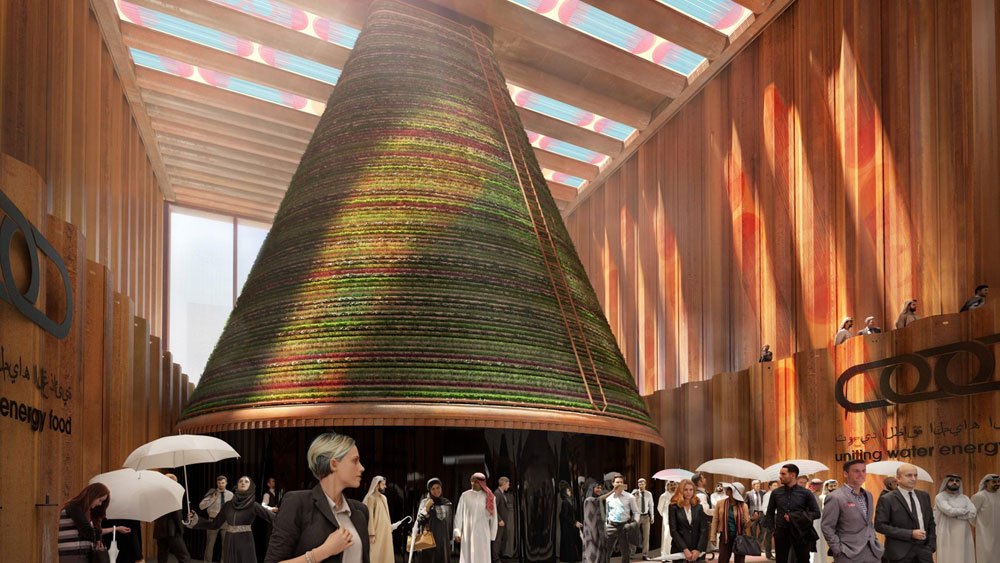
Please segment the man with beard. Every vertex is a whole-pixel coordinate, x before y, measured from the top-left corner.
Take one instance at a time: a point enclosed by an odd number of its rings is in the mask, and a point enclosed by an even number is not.
[[[1000,475],[994,474],[988,474],[981,480],[978,492],[973,496],[972,501],[976,511],[976,557],[977,563],[988,563],[996,558],[996,554],[1000,553],[1000,516],[1000,495],[998,491],[1000,487]]]
[[[454,527],[454,539],[461,544],[460,563],[491,563],[492,556],[491,543],[496,538],[498,526],[494,495],[487,485],[485,475],[477,472],[470,477],[472,488],[461,495],[456,509]]]
[[[979,285],[975,288],[974,295],[965,302],[959,312],[963,312],[981,307],[984,305],[989,291],[989,285]]]
[[[391,563],[395,560],[392,540],[392,533],[402,521],[393,524],[389,514],[387,500],[385,496],[387,485],[385,478],[377,475],[372,481],[369,491],[363,500],[369,511],[369,520],[368,533],[371,544],[370,555],[370,563]]]
[[[975,520],[976,510],[971,500],[963,494],[961,477],[954,475],[948,475],[935,499],[934,516],[937,528],[937,563],[974,563],[974,551],[971,522]]]
[[[785,464],[780,469],[779,478],[783,486],[772,491],[765,514],[765,524],[773,529],[776,554],[776,560],[780,563],[787,563],[793,555],[798,563],[806,563],[817,539],[813,523],[821,514],[815,494],[797,484],[799,469],[795,464]]]
[[[909,324],[919,319],[919,315],[916,313],[917,309],[917,299],[909,299],[904,305],[904,307],[897,319],[894,326],[898,329],[903,328]]]
[[[668,514],[670,502],[677,489],[677,483],[672,481],[668,481],[665,492],[659,497],[657,504],[657,510],[661,516],[662,527],[661,556],[666,556],[670,554],[670,545],[671,539]]]

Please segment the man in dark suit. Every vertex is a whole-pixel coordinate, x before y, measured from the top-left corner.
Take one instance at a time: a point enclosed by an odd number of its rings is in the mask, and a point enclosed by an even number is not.
[[[493,563],[499,563],[501,560],[505,551],[506,542],[508,535],[508,527],[513,524],[511,516],[512,512],[510,502],[506,494],[509,488],[510,484],[508,477],[503,476],[498,479],[498,486],[494,492],[495,498],[495,507],[498,520],[496,537],[491,546],[492,556]]]
[[[928,493],[914,490],[917,482],[917,468],[908,464],[903,464],[897,469],[896,476],[898,483],[897,489],[882,496],[876,508],[875,529],[886,536],[885,547],[885,556],[888,561],[895,563],[931,563],[936,546],[935,524],[931,507],[931,501]]]

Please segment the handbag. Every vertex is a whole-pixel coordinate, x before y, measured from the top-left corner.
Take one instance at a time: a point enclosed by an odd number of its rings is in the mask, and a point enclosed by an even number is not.
[[[436,543],[432,533],[429,529],[407,537],[406,547],[407,551],[420,551],[436,547]]]
[[[97,542],[95,548],[91,553],[89,559],[90,563],[110,563],[110,556],[107,550],[103,546],[102,542]]]
[[[741,534],[734,537],[733,548],[733,553],[738,555],[761,556],[761,551],[760,546],[756,540],[749,536]]]

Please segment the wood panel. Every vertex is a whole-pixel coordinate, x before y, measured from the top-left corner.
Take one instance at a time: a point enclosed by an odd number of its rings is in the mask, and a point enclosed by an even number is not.
[[[841,317],[853,316],[856,331],[868,314],[884,329],[891,328],[905,300],[918,297],[921,316],[955,312],[977,283],[1000,284],[1000,270],[988,253],[1000,240],[1000,192],[996,188],[1000,119],[996,91],[999,10],[995,2],[962,0],[952,6],[920,1],[904,8],[893,2],[830,2],[801,0],[793,4],[679,111],[612,172],[602,171],[570,206],[565,219],[577,226],[573,238],[625,355],[644,393],[739,370],[754,362],[763,344],[770,344],[777,358],[830,345]],[[622,227],[606,240],[589,232],[594,225],[608,226],[613,219]],[[621,277],[614,289],[606,282],[613,274]],[[779,373],[775,377],[799,377],[801,372]]]

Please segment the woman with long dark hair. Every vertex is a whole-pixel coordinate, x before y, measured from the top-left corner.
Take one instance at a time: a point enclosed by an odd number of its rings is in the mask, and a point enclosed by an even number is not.
[[[131,531],[128,527],[120,526],[103,530],[102,526],[110,499],[110,492],[106,485],[97,482],[89,485],[64,505],[60,512],[59,519],[58,548],[60,563],[89,563],[93,552],[105,549],[99,538],[104,533],[109,533],[116,529],[123,534]]]
[[[559,486],[560,507],[559,508],[560,540],[559,559],[564,562],[575,563],[582,560],[582,543],[580,530],[583,526],[578,517],[576,506],[570,485],[564,481],[560,481]]]
[[[202,529],[220,529],[224,524],[228,525],[224,538],[222,556],[223,561],[238,561],[242,563],[257,563],[256,548],[252,531],[252,523],[257,517],[269,523],[274,519],[274,514],[256,501],[256,490],[254,482],[246,475],[238,480],[236,490],[232,499],[226,503],[215,518],[199,523],[196,513],[192,512],[190,518],[192,527]]]
[[[432,478],[426,483],[427,492],[418,505],[417,522],[419,532],[430,529],[435,541],[435,547],[421,551],[417,556],[418,563],[451,563],[454,509],[451,502],[442,495],[442,484],[440,479]]]

